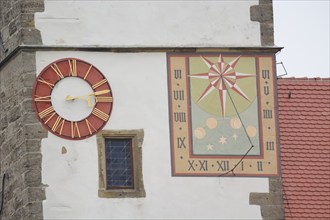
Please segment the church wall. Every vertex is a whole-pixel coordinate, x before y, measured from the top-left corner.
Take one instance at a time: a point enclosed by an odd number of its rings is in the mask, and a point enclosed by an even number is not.
[[[250,47],[273,46],[272,1],[266,0],[238,2],[216,1],[167,2],[163,1],[64,1],[32,0],[14,1],[0,0],[0,168],[1,180],[5,177],[4,194],[4,205],[0,219],[107,218],[219,218],[236,219],[249,218],[256,219],[273,217],[274,211],[267,198],[269,189],[280,190],[280,184],[275,184],[267,178],[197,177],[172,177],[171,172],[168,111],[166,51],[192,51],[221,47],[241,48]],[[80,141],[68,141],[46,132],[36,120],[32,107],[31,91],[35,78],[44,66],[53,61],[64,57],[76,57],[92,63],[102,70],[109,80],[114,93],[114,109],[111,117],[104,129],[111,130],[144,129],[144,138],[142,149],[142,164],[143,178],[146,194],[146,198],[98,198],[98,161],[96,136]],[[260,212],[260,205],[264,205]]]
[[[167,82],[166,53],[115,53],[93,52],[76,52],[72,51],[60,52],[52,52],[37,52],[37,73],[47,64],[62,57],[73,57],[85,60],[92,63],[104,73],[109,82],[113,92],[114,108],[108,123],[103,129],[110,130],[144,129],[144,140],[142,146],[142,166],[144,187],[146,192],[146,198],[99,198],[97,193],[98,187],[98,158],[96,140],[96,136],[80,141],[71,141],[62,139],[49,133],[48,138],[42,139],[42,181],[46,186],[46,198],[43,203],[45,219],[64,218],[90,218],[103,219],[134,218],[138,219],[155,218],[192,218],[255,219],[261,219],[260,207],[255,205],[249,205],[249,192],[268,192],[268,178],[196,177],[172,177],[171,172]],[[61,152],[63,147],[66,149],[65,153]]]
[[[68,48],[93,48],[94,52],[53,51],[37,53],[38,73],[47,64],[57,59],[65,57],[75,57],[91,62],[103,71],[110,82],[114,96],[114,107],[110,120],[104,129],[114,130],[144,129],[144,141],[142,147],[142,171],[146,194],[145,198],[127,199],[110,199],[98,198],[97,193],[98,179],[97,152],[96,137],[81,141],[69,141],[61,140],[49,133],[47,139],[42,140],[42,169],[43,183],[47,185],[43,211],[45,218],[61,217],[66,218],[93,217],[104,218],[155,218],[159,217],[170,218],[247,218],[262,219],[259,206],[249,205],[249,193],[268,192],[268,179],[258,178],[172,177],[171,172],[166,65],[166,52],[150,53],[147,48],[191,48],[236,47],[257,47],[273,45],[272,22],[272,13],[261,13],[266,11],[271,12],[271,1],[226,2],[222,1],[188,2],[168,2],[158,1],[150,2],[136,1],[130,2],[52,1],[45,1],[45,12],[36,14],[36,26],[40,30],[44,46]],[[121,53],[97,52],[97,48],[118,48]],[[133,53],[124,53],[124,49],[139,48]]]

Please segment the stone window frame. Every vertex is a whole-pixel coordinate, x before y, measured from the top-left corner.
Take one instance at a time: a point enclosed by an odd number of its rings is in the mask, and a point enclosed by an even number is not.
[[[99,183],[98,196],[101,198],[133,198],[146,197],[143,181],[142,168],[142,146],[144,135],[143,129],[138,129],[134,130],[104,130],[100,131],[97,135],[98,159],[98,165]],[[117,139],[131,139],[132,143],[133,181],[134,185],[133,189],[122,188],[122,189],[107,189],[106,170],[105,145],[105,138]]]

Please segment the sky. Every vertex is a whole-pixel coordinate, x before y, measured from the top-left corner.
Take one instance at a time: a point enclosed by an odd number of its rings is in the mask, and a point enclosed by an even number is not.
[[[274,26],[275,45],[279,47],[284,47],[281,52],[276,55],[277,63],[282,62],[286,70],[286,73],[281,64],[277,64],[277,75],[288,74],[282,77],[311,77],[309,78],[320,77],[325,78],[330,77],[329,36],[329,20],[330,0],[273,0]]]

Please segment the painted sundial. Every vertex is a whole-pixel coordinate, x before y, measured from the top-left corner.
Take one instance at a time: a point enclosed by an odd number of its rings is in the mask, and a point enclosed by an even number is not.
[[[247,176],[262,175],[278,175],[277,150],[278,141],[274,108],[275,104],[274,79],[274,54],[268,54],[208,53],[178,54],[168,54],[169,109],[171,138],[172,170],[172,175],[209,175],[213,176],[220,175],[229,171],[235,167],[235,175]]]
[[[256,95],[257,88],[256,79],[256,70],[254,65],[246,69],[247,64],[255,61],[249,57],[235,56],[225,58],[220,54],[218,57],[202,56],[190,59],[190,71],[188,78],[190,85],[192,122],[193,149],[193,153],[204,155],[226,155],[230,154],[235,155],[243,155],[246,151],[246,142],[252,141],[254,146],[250,154],[260,154],[259,136],[256,132],[258,128],[258,113]]]

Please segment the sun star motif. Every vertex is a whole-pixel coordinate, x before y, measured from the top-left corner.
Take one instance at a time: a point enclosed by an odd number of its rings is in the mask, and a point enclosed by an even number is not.
[[[227,143],[226,138],[227,140],[227,138],[223,136],[219,138],[219,143],[221,143],[223,145]]]
[[[215,147],[211,144],[208,144],[207,146],[207,150],[210,151],[214,150],[213,147]]]
[[[224,62],[223,58],[220,53],[217,63],[214,63],[202,56],[200,57],[209,68],[208,72],[191,75],[189,77],[209,80],[209,85],[205,89],[200,96],[197,101],[198,102],[202,100],[212,92],[212,91],[217,90],[218,95],[220,100],[221,113],[223,117],[225,116],[226,104],[227,93],[232,90],[248,101],[250,101],[249,97],[248,97],[236,83],[237,80],[244,78],[251,77],[255,77],[255,74],[249,74],[236,72],[234,68],[237,64],[241,56],[239,56],[233,60],[229,63]]]

